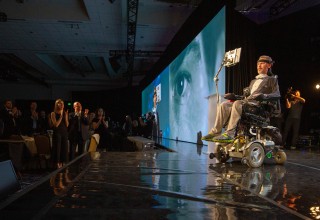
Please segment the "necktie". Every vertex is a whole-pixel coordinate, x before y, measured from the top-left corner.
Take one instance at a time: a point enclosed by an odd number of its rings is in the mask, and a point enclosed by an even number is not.
[[[79,133],[81,129],[81,119],[80,121],[81,117],[80,113],[77,114],[78,124],[78,129]]]

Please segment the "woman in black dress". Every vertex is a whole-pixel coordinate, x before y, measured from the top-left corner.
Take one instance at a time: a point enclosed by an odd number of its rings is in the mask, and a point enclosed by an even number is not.
[[[99,143],[97,147],[100,149],[105,149],[107,150],[110,146],[110,140],[108,128],[108,121],[105,120],[105,114],[103,109],[102,108],[98,108],[96,112],[95,117],[92,121],[92,125],[95,134],[99,134],[100,136],[100,138]]]
[[[53,163],[57,165],[57,168],[61,168],[68,160],[68,132],[67,128],[69,124],[68,115],[68,110],[64,112],[64,104],[63,100],[59,99],[55,100],[55,105],[54,110],[51,114],[51,119],[53,127],[52,148],[52,159]]]

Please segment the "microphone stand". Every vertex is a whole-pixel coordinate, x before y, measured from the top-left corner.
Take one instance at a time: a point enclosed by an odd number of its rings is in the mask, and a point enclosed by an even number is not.
[[[218,105],[220,102],[219,92],[218,87],[218,83],[219,79],[218,77],[222,69],[222,68],[225,64],[225,58],[222,62],[218,71],[214,77],[214,80],[216,88],[217,102]]]

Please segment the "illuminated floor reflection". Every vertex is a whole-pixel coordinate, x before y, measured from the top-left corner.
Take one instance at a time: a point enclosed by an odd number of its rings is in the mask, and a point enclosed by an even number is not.
[[[170,152],[160,149],[151,149],[141,152],[102,152],[99,158],[92,159],[89,154],[84,156],[66,167],[45,177],[26,192],[17,193],[16,198],[1,204],[0,219],[68,219],[196,219],[258,219],[296,219],[317,218],[319,214],[319,192],[318,188],[320,163],[318,152],[298,151],[288,151],[288,162],[283,166],[276,165],[271,161],[267,161],[261,168],[251,169],[237,161],[230,161],[224,164],[216,164],[214,160],[208,159],[208,150],[206,146],[198,146],[193,144],[166,140],[161,142],[174,151]]]

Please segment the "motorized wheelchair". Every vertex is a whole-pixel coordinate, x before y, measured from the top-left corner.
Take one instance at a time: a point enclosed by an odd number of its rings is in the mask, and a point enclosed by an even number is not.
[[[281,148],[282,137],[278,128],[270,125],[270,119],[275,109],[275,104],[278,101],[274,99],[261,99],[256,102],[245,101],[244,96],[238,96],[233,94],[232,98],[224,97],[228,99],[235,100],[244,99],[241,119],[239,121],[236,128],[235,139],[230,143],[222,143],[216,142],[216,153],[210,153],[209,155],[210,159],[217,158],[221,163],[225,163],[230,158],[240,158],[242,163],[254,168],[260,167],[264,163],[265,158],[274,159],[276,164],[284,164],[286,160],[286,153]]]

